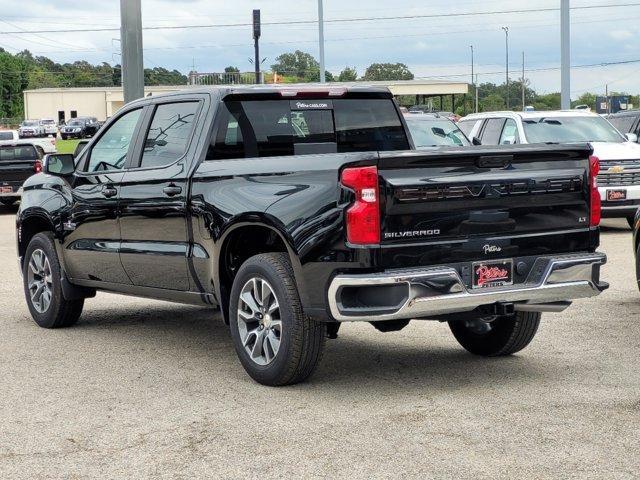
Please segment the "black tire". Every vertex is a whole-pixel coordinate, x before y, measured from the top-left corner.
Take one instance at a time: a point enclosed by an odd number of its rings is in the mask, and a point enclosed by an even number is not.
[[[3,205],[8,207],[14,205],[14,204],[16,200],[12,198],[8,199],[0,199],[0,203],[4,204]]]
[[[63,140],[67,140],[67,136],[65,135],[61,135],[61,139]]]
[[[321,359],[326,341],[326,325],[312,320],[304,314],[297,289],[293,272],[288,256],[282,253],[270,253],[252,256],[240,268],[234,280],[231,294],[229,316],[231,333],[236,351],[241,362],[246,371],[255,381],[267,386],[280,386],[298,383],[308,378],[314,371]],[[257,324],[256,316],[249,314],[250,320],[241,320],[238,312],[239,306],[247,306],[239,302],[243,290],[254,280],[266,282],[279,306],[274,312],[280,324],[279,338],[278,342],[279,348],[274,354],[272,349],[265,348],[261,340],[259,351],[271,351],[272,359],[266,364],[259,364],[252,357],[243,343],[252,336],[248,334],[250,321],[258,329],[263,328],[263,317],[267,327],[263,335],[268,336],[266,332],[269,328],[266,322],[266,313]],[[240,322],[244,322],[247,332],[241,332]],[[255,334],[254,347],[262,337]],[[265,302],[263,297],[261,305],[264,306]]]
[[[23,280],[25,295],[28,307],[34,320],[42,328],[57,328],[68,327],[76,323],[83,311],[84,299],[68,301],[63,297],[61,281],[62,275],[59,260],[55,248],[52,232],[43,232],[35,235],[30,241],[25,254],[23,268]],[[49,264],[50,278],[50,303],[44,311],[40,311],[32,299],[29,287],[29,279],[30,263],[35,251],[43,251]]]
[[[453,321],[449,322],[450,329],[458,342],[470,353],[483,356],[506,356],[517,352],[525,348],[532,340],[537,332],[541,317],[541,312],[517,312],[513,315],[499,317],[490,323],[486,331],[471,327],[466,321]]]
[[[635,215],[631,216],[626,217],[627,222],[629,226],[632,230],[634,229],[634,225]]]

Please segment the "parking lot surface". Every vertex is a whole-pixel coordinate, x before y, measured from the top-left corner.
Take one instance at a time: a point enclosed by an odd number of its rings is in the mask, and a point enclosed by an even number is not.
[[[612,287],[598,298],[577,301],[569,310],[559,314],[545,314],[538,335],[527,349],[510,358],[484,359],[471,356],[459,347],[445,324],[414,321],[401,332],[382,334],[369,325],[344,325],[337,340],[329,342],[322,365],[308,383],[286,388],[266,388],[251,381],[237,360],[229,335],[218,314],[210,310],[101,293],[87,302],[78,326],[61,330],[42,330],[32,322],[25,303],[15,255],[14,209],[1,208],[0,217],[0,478],[185,478],[204,477],[239,478],[315,477],[526,478],[636,478],[640,469],[640,293],[636,285],[630,231],[624,222],[608,221],[600,248],[610,256],[603,277]]]

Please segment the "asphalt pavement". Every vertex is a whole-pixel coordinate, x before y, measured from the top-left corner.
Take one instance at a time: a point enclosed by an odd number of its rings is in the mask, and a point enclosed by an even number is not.
[[[86,302],[83,317],[73,329],[43,330],[33,323],[26,307],[15,252],[14,209],[0,208],[0,478],[372,478],[528,478],[631,479],[640,476],[640,293],[636,285],[630,231],[623,221],[605,221],[601,249],[610,256],[602,276],[612,287],[600,297],[577,301],[564,313],[545,314],[538,335],[527,349],[509,358],[484,359],[471,356],[459,347],[445,324],[414,321],[401,332],[381,334],[368,324],[344,325],[337,340],[329,341],[321,367],[307,383],[281,389],[257,385],[245,374],[233,350],[228,330],[216,312],[199,308],[101,293]]]

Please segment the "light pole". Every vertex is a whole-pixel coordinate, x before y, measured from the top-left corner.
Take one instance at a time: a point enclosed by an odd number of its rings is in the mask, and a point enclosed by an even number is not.
[[[325,65],[324,42],[323,7],[323,0],[318,0],[318,21],[319,43],[319,52],[320,74],[320,82],[325,84]]]
[[[478,113],[477,91],[477,87],[474,80],[474,46],[470,44],[471,56],[471,83],[474,90],[475,96],[475,113]]]
[[[570,4],[569,0],[561,0],[561,109],[570,109],[571,104],[570,95],[570,63],[571,59],[570,42]]]
[[[505,33],[505,38],[506,60],[506,109],[508,110],[510,107],[509,81],[509,27],[506,26],[501,28]]]

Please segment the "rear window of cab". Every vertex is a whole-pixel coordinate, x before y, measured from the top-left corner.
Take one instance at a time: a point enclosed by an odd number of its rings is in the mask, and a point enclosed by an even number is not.
[[[208,160],[221,159],[367,151],[406,150],[410,148],[408,138],[393,100],[389,99],[353,99],[256,100],[225,101],[221,111],[221,126],[212,142],[207,156]]]

